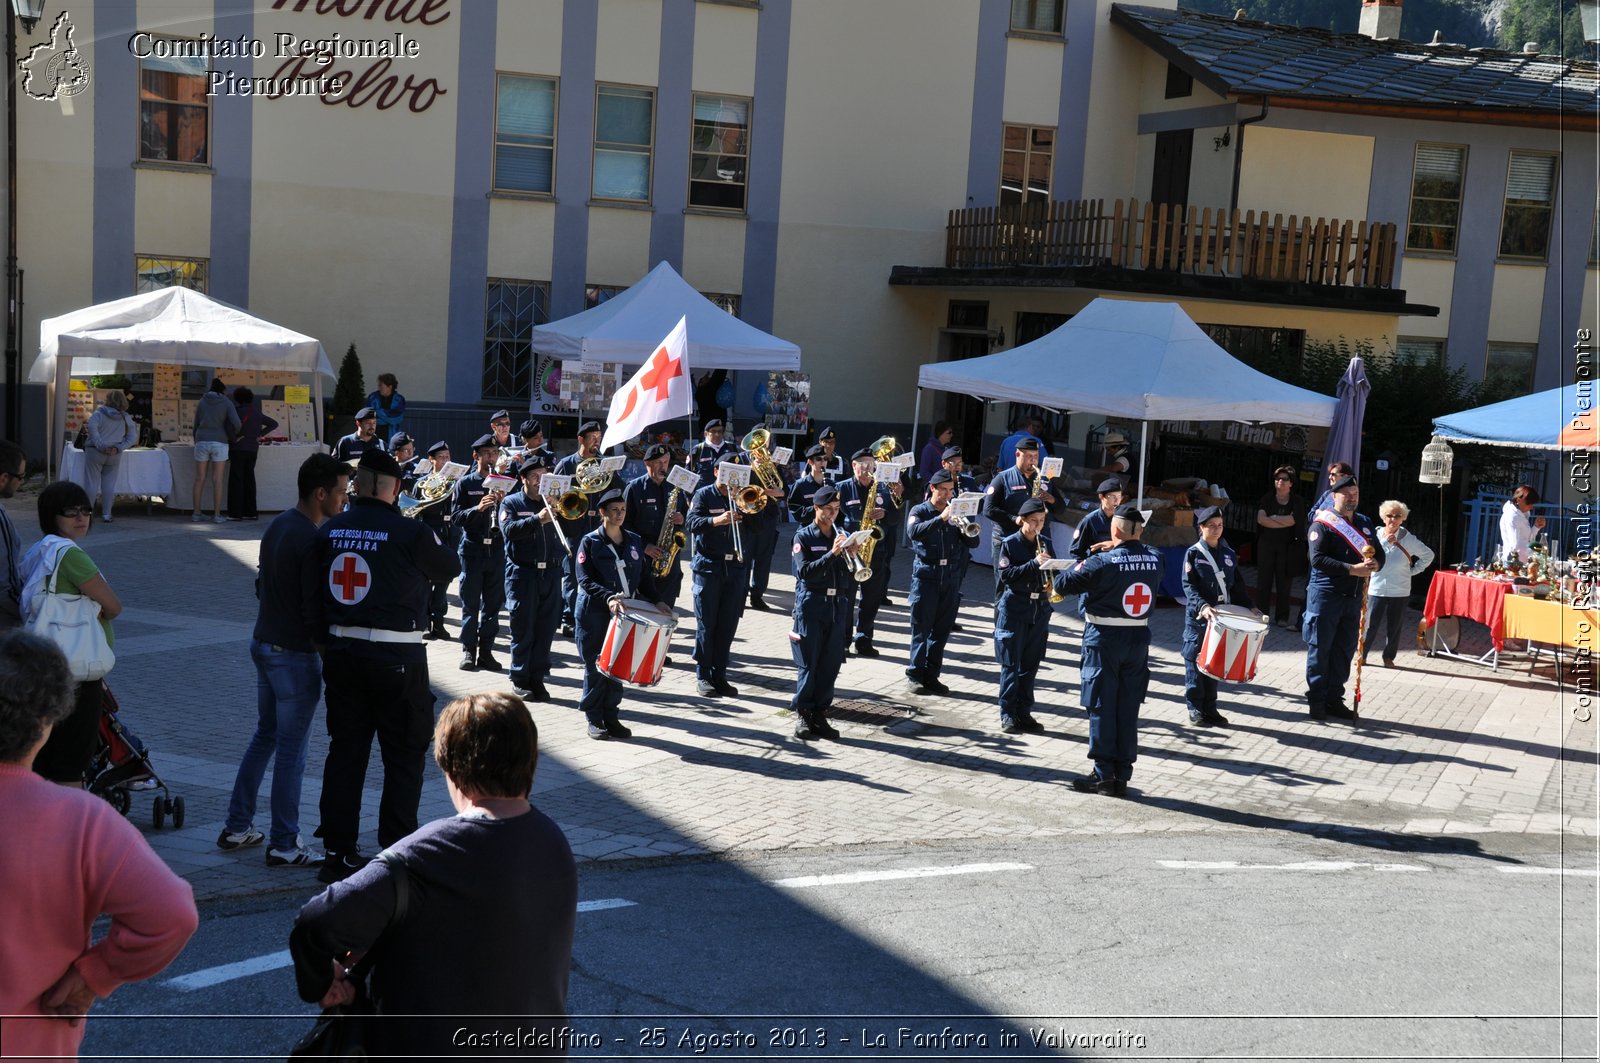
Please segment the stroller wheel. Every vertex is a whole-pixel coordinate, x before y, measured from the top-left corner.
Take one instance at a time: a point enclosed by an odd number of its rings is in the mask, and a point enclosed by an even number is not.
[[[165,804],[162,798],[158,797],[153,801],[152,808],[152,816],[154,828],[158,830],[162,828],[165,818]]]
[[[180,829],[184,826],[185,814],[185,805],[184,800],[181,796],[167,801],[168,810],[171,815],[173,829]]]
[[[103,792],[104,798],[116,809],[118,813],[124,816],[128,814],[131,804],[131,798],[127,791],[116,787]]]

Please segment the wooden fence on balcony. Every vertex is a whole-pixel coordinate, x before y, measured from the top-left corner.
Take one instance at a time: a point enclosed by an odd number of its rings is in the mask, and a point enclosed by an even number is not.
[[[948,219],[946,266],[957,268],[1036,266],[1104,266],[1312,284],[1383,288],[1392,287],[1397,235],[1397,224],[1285,215],[1280,213],[1175,206],[1127,200],[1107,205],[1105,200],[1051,201],[951,211]]]

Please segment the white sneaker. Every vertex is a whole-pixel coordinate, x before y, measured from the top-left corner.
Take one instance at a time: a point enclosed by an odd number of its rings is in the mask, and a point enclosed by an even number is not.
[[[268,848],[265,855],[265,864],[270,867],[298,866],[303,867],[320,867],[324,862],[324,854],[303,846],[299,837],[297,836],[293,847],[285,849]]]
[[[218,515],[213,518],[214,523],[219,524],[223,524],[227,523],[227,517],[220,515]]]
[[[197,512],[193,512],[191,515],[191,522],[196,523],[201,523],[205,520],[201,513]]]

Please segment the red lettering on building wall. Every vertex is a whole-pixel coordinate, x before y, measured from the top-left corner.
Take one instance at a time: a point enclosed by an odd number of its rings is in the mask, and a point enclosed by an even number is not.
[[[318,67],[311,56],[299,56],[287,60],[271,75],[273,79],[325,77],[332,88],[320,94],[321,101],[328,106],[344,105],[354,109],[373,104],[376,110],[386,110],[404,102],[412,113],[425,112],[438,98],[449,93],[433,78],[418,79],[409,73],[402,80],[398,74],[389,73],[394,61],[386,58],[377,61],[360,71]]]
[[[451,13],[445,9],[450,0],[316,0],[313,8],[311,0],[273,0],[273,10],[288,9],[300,14],[311,7],[315,14],[369,20],[381,17],[382,21],[432,26],[446,21]]]

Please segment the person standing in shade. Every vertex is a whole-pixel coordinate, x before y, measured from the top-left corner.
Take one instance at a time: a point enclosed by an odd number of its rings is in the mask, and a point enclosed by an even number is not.
[[[557,537],[554,511],[538,489],[547,468],[545,456],[530,449],[516,471],[522,486],[501,500],[498,521],[505,543],[504,581],[510,645],[510,679],[514,692],[526,699],[544,703],[551,699],[544,682],[551,670],[550,656],[561,613],[560,570],[566,552]]]
[[[1361,606],[1371,576],[1385,566],[1387,556],[1377,543],[1377,534],[1370,519],[1356,512],[1360,490],[1354,477],[1345,476],[1331,486],[1335,507],[1314,513],[1307,533],[1310,563],[1303,633],[1308,649],[1306,669],[1308,706],[1311,717],[1354,718],[1354,713],[1344,702],[1344,691],[1358,643]]]
[[[694,652],[698,693],[704,697],[737,696],[738,691],[726,678],[732,645],[744,607],[749,557],[735,550],[733,527],[745,519],[732,503],[730,490],[726,484],[714,482],[702,486],[693,496],[686,524],[695,547],[692,564],[694,605],[697,625]]]
[[[570,521],[557,515],[567,541],[573,545],[574,555],[566,557],[563,563],[563,608],[560,632],[564,636],[572,636],[578,588],[574,569],[576,545],[585,535],[599,527],[599,517],[594,505],[594,495],[587,495],[587,508],[581,517]],[[554,471],[557,475],[572,476],[583,461],[599,458],[602,427],[598,421],[588,421],[579,426],[577,438],[578,449],[557,462]]]
[[[1425,570],[1435,559],[1434,551],[1402,525],[1409,515],[1409,508],[1402,502],[1389,499],[1378,508],[1382,528],[1378,535],[1378,542],[1385,556],[1384,566],[1372,576],[1368,590],[1369,600],[1368,634],[1361,659],[1365,665],[1367,651],[1379,647],[1384,667],[1394,667],[1401,640],[1404,616],[1409,605],[1412,578]]]
[[[825,454],[824,467],[824,474],[830,484],[837,484],[847,477],[843,455],[836,452],[837,440],[835,431],[830,427],[824,427],[817,436],[818,444],[822,446]]]
[[[191,522],[203,522],[203,494],[208,475],[212,485],[213,519],[214,523],[226,523],[223,514],[225,473],[229,455],[229,441],[240,431],[240,420],[236,407],[226,396],[226,386],[221,379],[214,378],[207,393],[196,404],[193,426],[195,473],[193,488]]]
[[[1088,754],[1096,769],[1071,781],[1074,791],[1125,797],[1137,751],[1138,714],[1148,689],[1150,632],[1147,624],[1162,577],[1163,562],[1159,553],[1139,542],[1144,518],[1134,503],[1121,505],[1111,522],[1112,546],[1058,574],[1054,585],[1059,594],[1083,593],[1086,597],[1080,664],[1080,698],[1090,717]]]
[[[766,504],[756,513],[747,516],[742,532],[749,561],[748,601],[751,608],[760,611],[769,611],[764,596],[768,588],[782,510],[785,504],[786,489],[782,485],[782,471],[773,463],[774,474],[780,486],[774,489],[765,487],[752,472],[751,483],[762,488],[767,498]],[[748,465],[752,464],[748,454],[741,452],[732,460]]]
[[[892,535],[889,515],[893,507],[889,486],[875,481],[875,458],[867,449],[860,449],[852,455],[853,477],[837,485],[841,507],[840,522],[846,532],[852,534],[858,532],[869,518],[876,522],[880,534],[870,559],[871,577],[856,584],[859,598],[854,605],[854,631],[851,644],[857,654],[864,657],[874,657],[880,655],[873,642],[876,618],[886,598],[892,554],[888,548]]]
[[[1532,517],[1532,511],[1541,501],[1537,491],[1529,485],[1523,484],[1514,489],[1511,497],[1503,506],[1499,527],[1501,540],[1500,555],[1504,563],[1514,566],[1524,564],[1531,558],[1531,543],[1546,526],[1545,517]]]
[[[326,647],[323,664],[329,745],[323,772],[320,836],[327,851],[318,879],[327,883],[341,880],[366,865],[358,845],[363,787],[373,738],[378,740],[383,766],[382,794],[378,814],[378,842],[386,848],[416,830],[424,760],[433,725],[433,702],[424,639],[429,581],[449,580],[459,572],[458,560],[428,526],[401,514],[396,504],[401,470],[389,455],[376,447],[363,454],[355,472],[355,497],[348,508],[318,528],[322,591],[315,630]]]
[[[588,737],[599,740],[629,738],[633,733],[618,719],[623,692],[622,682],[600,671],[597,664],[612,617],[623,611],[625,599],[635,597],[644,560],[643,544],[639,537],[623,528],[627,508],[621,491],[612,488],[601,496],[598,505],[602,526],[584,537],[577,546],[576,567],[579,583],[578,607],[575,615],[577,648],[586,673],[579,706],[586,716]]]
[[[950,474],[940,468],[929,480],[930,499],[912,509],[907,519],[914,558],[909,603],[911,630],[910,654],[906,669],[907,684],[913,694],[949,694],[949,689],[940,679],[945,645],[955,624],[960,598],[960,590],[973,540],[965,536],[949,510],[954,486]]]
[[[1329,465],[1326,476],[1328,485],[1309,510],[1309,519],[1314,519],[1317,514],[1323,510],[1334,511],[1338,508],[1334,494],[1334,484],[1345,478],[1355,479],[1355,471],[1350,464],[1340,461],[1336,461]]]
[[[398,381],[394,374],[385,372],[377,376],[377,390],[367,396],[367,405],[377,414],[377,432],[382,439],[403,431],[407,400],[397,391]]]
[[[240,420],[241,426],[229,449],[228,482],[228,520],[235,521],[259,519],[255,471],[262,438],[277,430],[279,423],[261,411],[250,388],[240,387],[235,390],[233,398]]]
[[[323,592],[318,527],[343,511],[350,468],[329,455],[317,453],[303,461],[297,475],[298,503],[269,522],[260,544],[256,590],[259,606],[249,651],[257,677],[257,724],[239,765],[218,847],[226,852],[270,842],[264,859],[268,867],[321,866],[323,855],[301,844],[299,817],[309,732],[323,689],[318,600]],[[270,839],[253,827],[257,795],[269,761],[273,766]]]
[[[845,554],[858,554],[859,546],[845,547],[846,535],[835,524],[840,510],[838,491],[834,485],[820,485],[811,499],[812,521],[797,531],[792,548],[792,568],[795,581],[795,596],[789,640],[797,669],[796,688],[790,705],[795,717],[794,737],[805,740],[815,737],[838,739],[839,733],[827,720],[827,711],[832,706],[834,687],[845,656],[850,626],[849,600],[853,584]]]
[[[463,671],[485,670],[500,671],[501,666],[491,653],[499,630],[499,614],[504,604],[505,582],[505,559],[504,542],[495,511],[505,496],[501,491],[490,489],[486,483],[500,455],[492,435],[484,435],[473,443],[474,470],[458,479],[453,489],[451,519],[460,531],[459,551],[461,578],[459,590],[463,613],[461,635],[462,656],[458,668]]]
[[[1008,734],[1045,732],[1044,726],[1032,716],[1035,678],[1046,651],[1050,613],[1050,577],[1040,564],[1053,557],[1053,545],[1044,530],[1047,519],[1047,505],[1038,499],[1028,499],[1021,504],[1016,521],[1017,530],[1000,541],[995,557],[1002,590],[996,604],[995,655],[1000,666],[999,699],[1001,732]]]
[[[925,443],[918,463],[918,475],[926,484],[941,467],[944,452],[950,445],[954,436],[954,427],[945,421],[939,421],[934,424],[932,433]]]
[[[1257,599],[1263,611],[1273,614],[1275,623],[1281,628],[1291,629],[1292,585],[1297,560],[1303,547],[1307,516],[1303,502],[1293,493],[1296,472],[1289,466],[1281,466],[1274,470],[1273,479],[1274,490],[1263,495],[1256,506]],[[1276,609],[1272,608],[1274,588],[1277,594]]]
[[[361,407],[354,416],[356,431],[340,438],[335,446],[334,455],[338,460],[349,462],[358,459],[370,450],[384,450],[384,440],[376,434],[377,418],[376,412],[370,407]]]
[[[974,477],[964,471],[964,457],[962,449],[958,446],[949,446],[943,451],[941,457],[941,468],[951,476],[955,493],[959,494],[979,491],[978,484]]]
[[[1035,416],[1030,416],[1024,421],[1022,426],[1003,439],[999,446],[997,458],[997,467],[1003,470],[1016,465],[1018,460],[1017,453],[1023,440],[1031,440],[1034,446],[1027,448],[1042,454],[1049,454],[1044,441],[1044,426],[1042,420]]]
[[[717,465],[724,461],[734,460],[739,452],[737,446],[726,439],[726,429],[722,419],[714,418],[703,424],[703,440],[690,450],[685,465],[696,473],[701,487],[714,483],[716,479]]]
[[[1223,538],[1225,522],[1222,510],[1216,506],[1205,506],[1195,513],[1201,539],[1185,552],[1182,582],[1185,594],[1185,618],[1182,653],[1185,664],[1185,698],[1190,723],[1199,726],[1225,726],[1228,722],[1217,709],[1218,681],[1201,671],[1196,663],[1208,623],[1217,605],[1230,605],[1253,608],[1242,578],[1236,554]]]
[[[1024,437],[1016,445],[1016,464],[995,475],[986,492],[984,514],[992,523],[991,549],[994,557],[998,558],[1000,542],[1016,526],[1022,505],[1029,500],[1042,501],[1048,518],[1063,521],[1067,512],[1063,493],[1054,480],[1038,481],[1041,476],[1039,442],[1031,437]],[[995,581],[997,597],[1001,589],[1000,570],[996,564]]]
[[[805,526],[813,521],[814,496],[821,487],[829,483],[825,472],[826,452],[820,444],[815,444],[805,452],[806,472],[798,478],[789,490],[788,505],[791,517],[798,526]]]
[[[22,616],[20,603],[23,585],[20,569],[22,553],[19,537],[4,507],[0,505],[0,582],[0,627],[0,631],[22,626]],[[0,440],[0,500],[14,498],[17,488],[25,481],[27,460],[23,449],[9,440]]]
[[[660,443],[649,445],[644,454],[646,473],[629,482],[623,492],[626,508],[625,527],[641,539],[646,555],[637,596],[672,610],[681,592],[683,551],[678,551],[665,575],[657,575],[656,567],[662,556],[659,544],[664,520],[677,530],[684,527],[690,499],[666,481],[671,462],[671,448]]]
[[[121,390],[113,389],[107,395],[103,404],[95,410],[87,422],[84,455],[84,468],[87,492],[93,505],[98,499],[104,522],[111,522],[113,506],[122,454],[138,443],[138,425],[127,412],[127,398]]]
[[[402,478],[402,490],[414,496],[418,481],[433,473],[440,473],[451,460],[449,445],[441,440],[429,446],[426,459],[418,459]],[[454,554],[458,548],[453,527],[450,522],[451,501],[448,495],[444,499],[421,508],[417,518],[430,528]],[[448,580],[431,583],[429,598],[430,627],[424,637],[429,641],[450,638],[444,625],[448,610]]]

